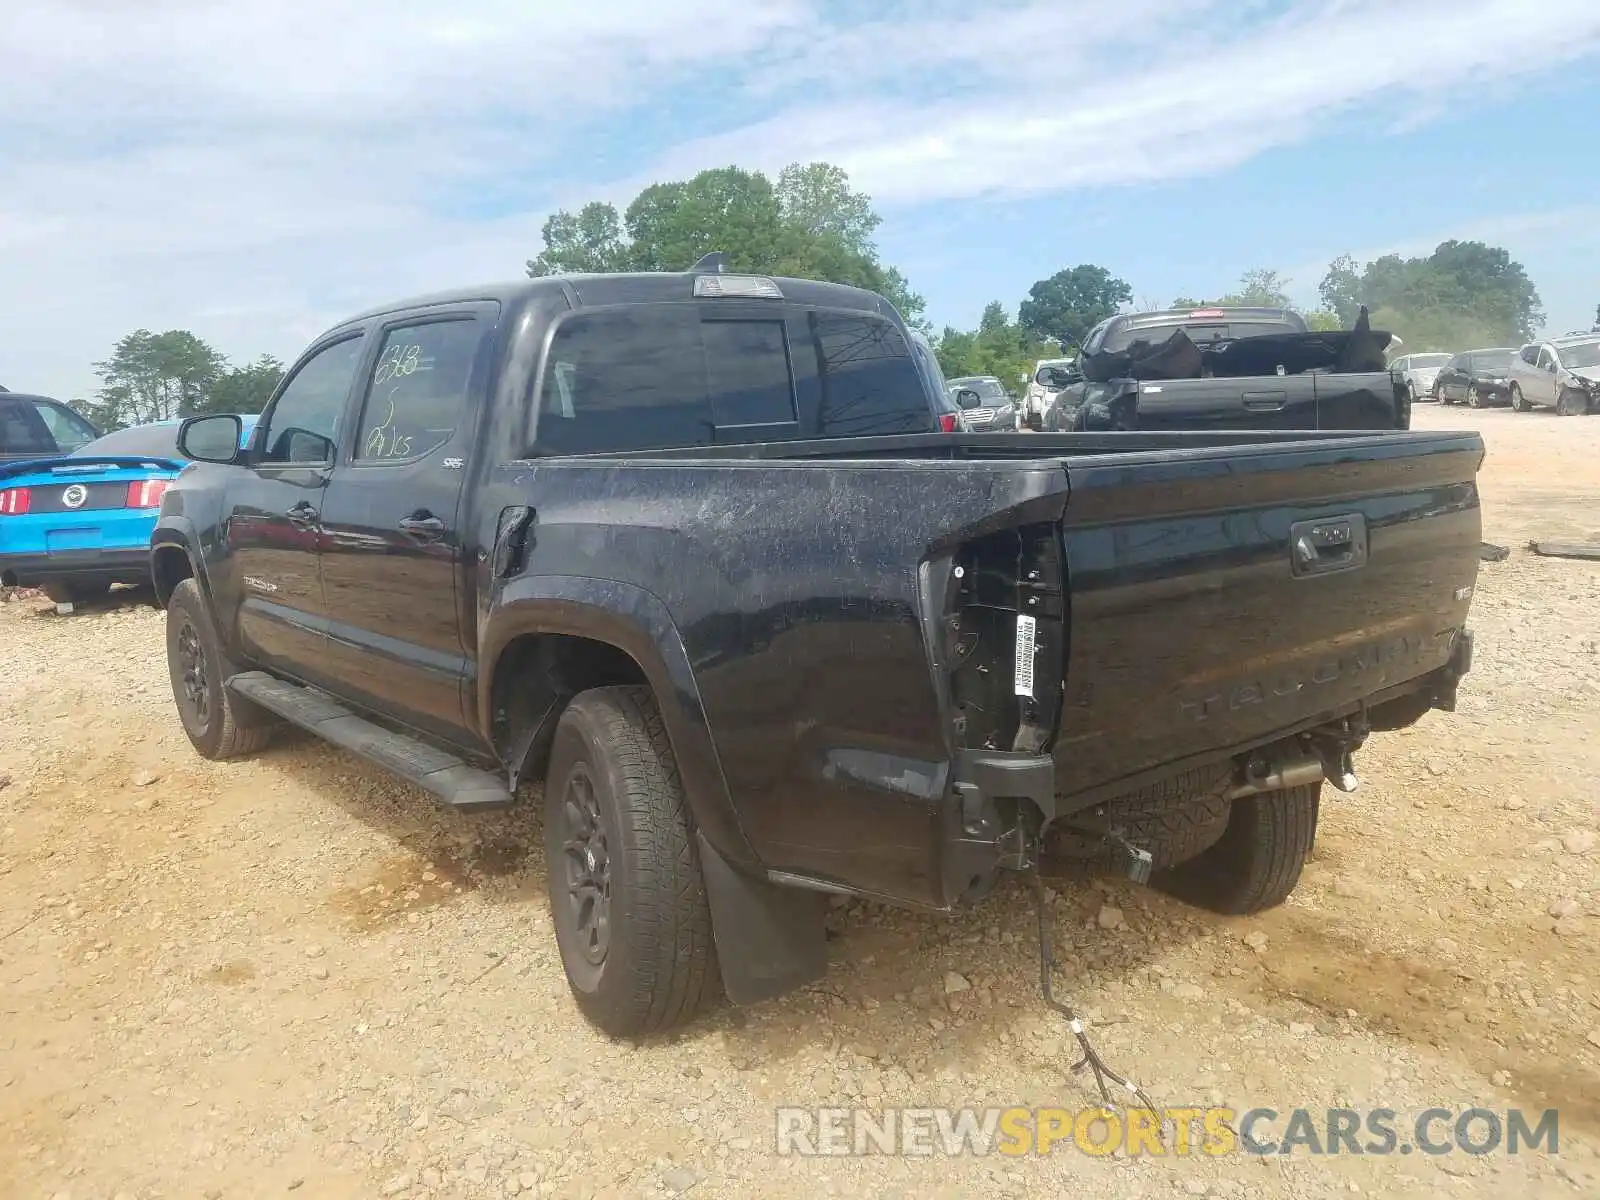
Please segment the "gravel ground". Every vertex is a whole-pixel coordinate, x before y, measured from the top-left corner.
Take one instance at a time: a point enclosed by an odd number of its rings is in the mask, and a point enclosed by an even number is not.
[[[681,1034],[637,1045],[611,1043],[588,1029],[569,1000],[551,935],[537,832],[526,814],[463,819],[334,749],[291,738],[253,760],[212,765],[195,756],[177,724],[165,677],[161,614],[132,600],[63,618],[26,596],[0,606],[0,1195],[25,1197],[298,1196],[1024,1196],[1594,1196],[1600,1193],[1600,820],[1600,563],[1536,559],[1522,547],[1531,536],[1600,538],[1600,421],[1419,408],[1418,427],[1481,426],[1491,447],[1483,478],[1487,537],[1514,547],[1509,561],[1483,566],[1473,612],[1480,650],[1459,711],[1374,740],[1359,758],[1363,789],[1326,798],[1316,854],[1290,904],[1249,920],[1214,917],[1122,883],[1064,886],[1054,897],[1067,984],[1110,1063],[1133,1074],[1160,1103],[1322,1109],[1330,1106],[1560,1108],[1560,1155],[1090,1157],[1067,1147],[1050,1156],[802,1159],[774,1153],[775,1105],[1090,1105],[1062,1026],[1039,1001],[1030,894],[1008,885],[975,910],[941,919],[852,904],[835,909],[831,970],[822,985],[750,1010],[721,1009]]]

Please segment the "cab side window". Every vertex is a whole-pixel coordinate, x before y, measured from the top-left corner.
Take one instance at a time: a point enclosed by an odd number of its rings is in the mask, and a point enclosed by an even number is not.
[[[1540,355],[1539,347],[1536,345],[1527,345],[1520,352],[1520,357],[1523,362],[1532,365],[1539,361]]]
[[[338,438],[339,425],[360,358],[363,340],[359,334],[319,349],[295,371],[264,418],[265,431],[261,436],[260,464],[330,464]]]
[[[1552,351],[1549,347],[1539,348],[1537,364],[1539,369],[1548,371],[1554,366],[1555,358]]]
[[[469,317],[435,321],[388,329],[379,348],[362,411],[353,457],[365,462],[390,462],[420,458],[447,444],[454,436],[465,413],[472,370],[483,332],[478,321]]]
[[[54,441],[60,453],[65,454],[77,450],[98,436],[90,425],[68,409],[45,403],[36,403],[35,408]]]

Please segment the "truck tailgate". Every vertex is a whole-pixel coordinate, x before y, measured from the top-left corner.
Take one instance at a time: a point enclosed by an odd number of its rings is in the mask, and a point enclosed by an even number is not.
[[[1298,726],[1335,718],[1378,692],[1446,665],[1466,617],[1478,566],[1481,515],[1475,479],[1483,448],[1476,434],[1408,435],[1187,451],[1159,456],[1131,454],[1066,459],[1071,490],[1062,533],[1071,599],[1062,717],[1054,748],[1060,796],[1089,791],[1155,767],[1230,748],[1242,749]]]

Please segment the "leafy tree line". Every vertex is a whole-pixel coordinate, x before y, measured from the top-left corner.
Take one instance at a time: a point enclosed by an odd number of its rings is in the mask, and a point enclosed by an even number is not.
[[[542,227],[542,250],[525,264],[530,277],[586,272],[682,271],[713,250],[727,254],[732,270],[819,279],[867,288],[886,296],[912,325],[928,334],[923,301],[899,270],[883,262],[873,237],[881,222],[868,196],[853,188],[845,171],[830,163],[790,164],[774,179],[733,165],[645,187],[623,209],[599,200],[553,214]],[[1401,335],[1407,350],[1449,350],[1526,342],[1545,318],[1537,292],[1523,267],[1503,249],[1478,242],[1446,241],[1427,257],[1384,256],[1362,265],[1346,255],[1334,260],[1319,287],[1321,307],[1302,313],[1313,328],[1347,328],[1365,304],[1374,325]],[[101,384],[93,398],[74,405],[104,429],[209,412],[260,412],[283,373],[283,364],[269,355],[239,366],[190,331],[137,329],[119,341],[108,359],[95,365]],[[1039,279],[1013,312],[998,299],[987,304],[976,329],[944,328],[933,341],[946,376],[994,375],[1016,391],[1037,360],[1073,351],[1100,320],[1135,306],[1133,286],[1100,264],[1082,263]],[[1289,280],[1270,268],[1245,270],[1234,290],[1213,298],[1176,297],[1175,309],[1211,304],[1290,307]]]
[[[774,182],[761,172],[729,167],[704,171],[685,181],[652,184],[637,195],[620,215],[612,204],[595,201],[575,212],[560,210],[542,228],[543,251],[526,265],[529,276],[590,272],[686,270],[707,253],[722,251],[734,271],[825,280],[867,288],[887,297],[908,321],[919,325],[924,303],[897,269],[883,265],[872,237],[881,220],[872,208],[870,198],[851,187],[846,172],[831,164],[788,165]]]
[[[269,354],[241,367],[231,364],[225,355],[188,330],[170,330],[160,333],[140,328],[118,340],[109,358],[94,365],[101,385],[92,399],[73,400],[72,406],[103,431],[205,413],[260,413],[283,374],[284,364]]]
[[[1383,256],[1363,265],[1346,255],[1334,260],[1319,287],[1324,305],[1345,321],[1352,320],[1362,304],[1369,308],[1373,325],[1401,335],[1408,350],[1455,350],[1498,345],[1519,345],[1532,339],[1546,317],[1537,291],[1522,265],[1512,260],[1507,250],[1478,242],[1449,240],[1424,257]]]

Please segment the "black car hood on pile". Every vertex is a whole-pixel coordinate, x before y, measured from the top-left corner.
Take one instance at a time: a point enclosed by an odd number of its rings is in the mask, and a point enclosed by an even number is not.
[[[1363,307],[1351,330],[1279,334],[1221,340],[1198,346],[1181,327],[1163,341],[1135,340],[1126,350],[1081,356],[1080,366],[1087,381],[1106,382],[1117,379],[1166,380],[1212,377],[1245,377],[1277,374],[1280,365],[1286,375],[1319,369],[1341,373],[1379,372],[1388,370],[1384,352],[1393,337],[1389,332],[1371,329],[1367,308]]]

